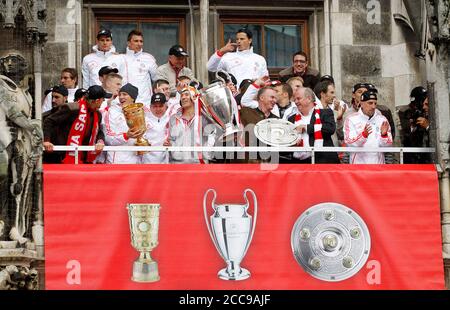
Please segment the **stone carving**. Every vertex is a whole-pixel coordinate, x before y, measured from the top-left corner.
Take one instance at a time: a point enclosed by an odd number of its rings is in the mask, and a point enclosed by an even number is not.
[[[27,66],[26,60],[19,52],[11,51],[0,58],[0,165],[1,169],[0,180],[1,192],[7,192],[7,198],[0,202],[1,219],[7,231],[4,235],[9,231],[9,238],[23,246],[27,243],[31,234],[30,224],[33,220],[37,200],[34,195],[38,194],[36,190],[35,171],[39,159],[42,153],[42,140],[43,136],[40,121],[31,119],[32,105],[32,99],[27,90],[19,86],[25,74]]]
[[[450,43],[450,4],[448,0],[436,0],[434,1],[426,1],[428,15],[428,19],[430,24],[431,39],[430,40],[433,44],[438,45],[441,43]]]
[[[21,266],[8,265],[2,269],[0,266],[0,290],[38,290],[38,273],[36,269],[31,269],[27,267]]]
[[[7,0],[5,1],[0,1],[0,15],[4,21],[3,26],[5,28],[15,28],[15,20],[16,16],[22,16],[26,23],[26,35],[28,42],[33,44],[38,43],[42,43],[47,40],[46,21],[47,12],[46,7],[46,0]]]

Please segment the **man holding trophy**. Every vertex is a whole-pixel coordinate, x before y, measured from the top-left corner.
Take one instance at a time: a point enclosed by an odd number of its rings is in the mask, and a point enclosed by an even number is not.
[[[128,113],[128,116],[125,111],[135,105],[139,108],[135,101],[138,96],[138,88],[127,82],[119,91],[119,105],[112,105],[109,110],[109,112],[105,118],[105,126],[106,130],[105,135],[106,145],[116,146],[125,145],[135,145],[140,137],[145,141],[142,137],[145,133],[146,130],[144,113],[142,108],[142,119],[140,119],[138,113],[133,114],[133,116],[138,115],[131,121]],[[107,155],[106,163],[111,164],[136,164],[141,162],[141,157],[135,152],[108,152]],[[129,126],[132,122],[136,123],[139,122],[145,126]],[[140,112],[138,108],[136,112]]]
[[[194,87],[189,86],[181,90],[180,100],[181,108],[177,113],[171,116],[168,125],[169,130],[168,135],[168,140],[164,145],[179,146],[213,146],[215,141],[215,126],[210,123],[207,118],[202,115],[199,100],[199,95],[197,91]],[[170,163],[203,163],[207,160],[208,154],[189,152],[170,152]]]

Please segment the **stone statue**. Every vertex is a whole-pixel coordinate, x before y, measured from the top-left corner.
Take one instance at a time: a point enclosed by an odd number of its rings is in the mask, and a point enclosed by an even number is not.
[[[35,171],[38,161],[42,153],[42,142],[43,136],[40,121],[31,119],[32,109],[32,99],[28,91],[20,86],[27,70],[27,61],[19,52],[11,51],[0,57],[0,195],[8,199],[0,199],[0,221],[4,221],[5,229],[5,236],[9,230],[9,238],[23,246],[29,239],[31,230],[30,225],[33,219],[33,207],[37,204],[33,194],[36,194]]]
[[[34,290],[38,289],[38,273],[36,269],[31,269],[27,267],[21,266],[9,265],[2,269],[0,268],[0,290]]]

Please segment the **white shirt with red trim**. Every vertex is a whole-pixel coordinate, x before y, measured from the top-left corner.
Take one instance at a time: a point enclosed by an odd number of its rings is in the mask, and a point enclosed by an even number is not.
[[[303,125],[307,126],[310,125],[311,119],[315,109],[311,109],[308,115],[304,115],[300,112],[297,113],[301,116],[300,120],[296,121],[295,124],[296,127]],[[298,146],[303,147],[308,147],[310,146],[309,141],[309,135],[307,131],[306,130],[300,134],[300,137],[299,142],[301,141]],[[304,160],[311,157],[311,152],[294,152],[292,157],[302,160]]]
[[[389,128],[386,136],[381,136],[381,126],[383,122],[387,122],[387,119],[383,116],[379,110],[375,110],[375,114],[370,118],[360,110],[348,116],[345,121],[344,130],[345,143],[350,147],[385,147],[393,145],[393,141],[390,128]],[[350,163],[355,164],[385,164],[384,153],[376,152],[373,153],[351,153],[350,159]],[[372,131],[370,135],[366,138],[363,134],[366,124],[370,124]]]
[[[228,52],[222,56],[218,51],[211,56],[208,62],[207,67],[209,71],[214,72],[221,70],[225,71],[234,75],[237,81],[237,88],[244,79],[255,79],[269,75],[265,58],[260,55],[253,53],[253,48],[244,51]]]
[[[169,98],[168,103],[167,101],[168,108],[167,113],[169,117],[169,118],[173,115],[177,113],[181,108],[180,99],[180,95],[177,91],[176,94],[176,96]]]
[[[112,46],[110,50],[106,52],[99,51],[97,45],[92,48],[93,52],[87,55],[83,58],[82,64],[83,88],[87,89],[91,86],[96,85],[101,85],[98,74],[99,70],[104,66],[108,65],[107,62],[108,59],[113,56],[118,56],[118,55],[114,46]]]
[[[172,146],[195,146],[195,140],[196,138],[195,133],[196,129],[195,126],[197,115],[194,115],[192,119],[186,120],[182,115],[182,110],[180,109],[177,113],[171,116],[169,122],[168,126],[169,132],[169,140]],[[171,152],[170,157],[170,163],[199,163],[198,155],[194,152]]]
[[[127,133],[129,129],[127,125],[125,117],[120,104],[116,105],[112,105],[105,110],[103,114],[105,132],[105,145],[112,146],[123,146],[127,145],[132,146],[136,144],[136,139],[128,138]],[[121,152],[116,152],[108,151],[106,157],[106,164],[136,164],[141,163],[141,156],[137,155],[137,152],[133,151]]]
[[[169,116],[167,112],[160,118],[156,117],[152,112],[146,113],[146,120],[147,130],[144,137],[150,142],[151,146],[162,146],[164,142],[168,139],[169,130],[168,128]],[[146,152],[142,157],[142,163],[168,163],[168,157],[166,152]]]
[[[156,74],[157,66],[155,58],[150,54],[142,51],[142,50],[136,53],[127,47],[126,49],[126,53],[110,58],[107,62],[113,67],[118,68],[120,74],[123,78],[122,84],[130,83],[138,88],[138,96],[135,102],[139,103],[143,103],[146,108],[149,108],[153,92],[152,89],[152,81],[156,81]]]

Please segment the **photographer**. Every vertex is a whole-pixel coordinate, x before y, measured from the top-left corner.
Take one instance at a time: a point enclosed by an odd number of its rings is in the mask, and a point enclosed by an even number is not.
[[[413,89],[410,96],[410,103],[408,108],[403,112],[399,112],[399,117],[401,122],[402,132],[402,143],[404,147],[429,147],[429,136],[428,132],[429,128],[428,111],[429,109],[428,94],[427,90],[423,87],[420,86]],[[431,159],[429,153],[405,153],[404,158],[404,163],[430,163]]]

